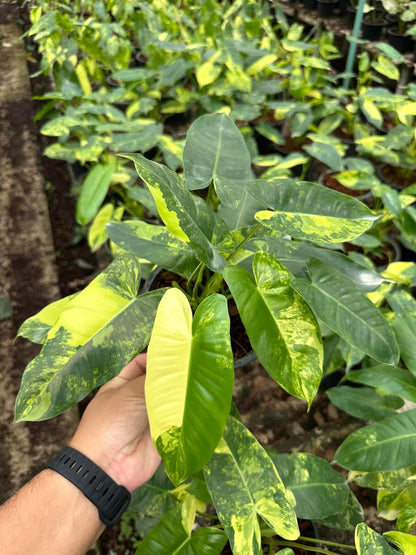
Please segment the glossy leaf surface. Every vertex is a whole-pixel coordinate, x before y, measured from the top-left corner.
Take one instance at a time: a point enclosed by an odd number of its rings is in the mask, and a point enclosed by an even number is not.
[[[383,283],[384,279],[377,273],[354,262],[346,256],[338,252],[323,248],[313,246],[304,242],[293,241],[280,238],[281,237],[266,237],[262,238],[254,238],[249,240],[245,246],[246,249],[254,252],[261,251],[268,252],[271,254],[285,266],[297,277],[308,277],[305,272],[308,259],[315,258],[338,270],[364,292],[373,292]]]
[[[343,476],[331,468],[329,461],[308,453],[278,454],[273,460],[284,484],[294,495],[296,500],[295,512],[298,518],[312,520],[321,520],[333,515],[344,511],[349,497],[349,488]]]
[[[393,365],[397,363],[399,354],[397,344],[393,333],[388,323],[376,306],[349,280],[336,270],[316,259],[312,259],[308,264],[308,269],[311,281],[296,278],[291,285],[305,299],[315,312],[316,316],[343,339],[378,361]]]
[[[134,220],[123,222],[113,222],[107,225],[107,231],[110,238],[116,245],[140,258],[146,259],[155,264],[185,277],[189,277],[198,265],[198,261],[192,249],[185,243],[176,237],[165,227],[148,224],[144,221]]]
[[[203,555],[219,555],[221,552],[227,540],[225,533],[217,528],[200,528],[192,534],[192,528],[194,521],[196,508],[195,499],[190,496],[185,502],[168,512],[163,518],[145,538],[139,545],[134,555],[193,555],[196,553]]]
[[[30,362],[25,371],[16,403],[16,420],[43,420],[57,415],[82,399],[94,389],[118,374],[125,365],[148,344],[157,306],[163,293],[163,289],[136,298],[139,281],[139,268],[135,258],[127,255],[118,258],[83,290],[63,305],[60,314],[54,313],[57,318],[43,339],[43,347],[39,355]],[[50,313],[46,313],[45,328],[51,325]]]
[[[384,538],[368,527],[365,523],[361,523],[356,527],[355,536],[355,543],[358,555],[399,555],[399,552],[391,547]]]
[[[258,514],[278,534],[284,538],[292,540],[298,538],[299,532],[296,517],[292,507],[292,498],[285,488],[270,457],[244,425],[230,416],[223,437],[210,460],[204,469],[207,485],[218,515],[230,541],[234,555],[258,554],[261,550],[261,541]]]
[[[283,179],[272,181],[258,180],[251,188],[250,193],[269,209],[260,211],[256,215],[256,220],[266,226],[295,238],[321,242],[333,243],[352,240],[366,231],[377,218],[366,206],[355,199],[314,183],[306,182],[299,182],[289,179]]]
[[[406,365],[415,377],[416,375],[416,314],[414,313],[405,312],[396,314],[392,321],[392,325],[400,350],[401,356]]]
[[[207,114],[198,118],[189,128],[183,155],[185,180],[187,188],[191,190],[206,188],[214,178],[225,178],[239,180],[249,179],[251,170],[251,158],[243,136],[233,121],[224,114]]]
[[[299,295],[290,286],[292,277],[286,268],[267,253],[256,253],[253,263],[254,278],[245,270],[238,266],[228,266],[224,271],[224,277],[234,298],[252,346],[260,361],[273,378],[288,392],[311,403],[319,385],[322,374],[323,349],[318,325],[312,311]]]
[[[334,462],[347,469],[370,472],[379,471],[390,471],[409,466],[416,460],[416,409],[394,415],[384,420],[355,431],[343,442],[335,454]]]
[[[191,309],[185,295],[177,289],[169,289],[163,298],[158,309],[148,351],[146,390],[146,400],[152,438],[163,459],[166,470],[173,483],[178,484],[191,474],[197,472],[208,460],[222,435],[231,406],[234,368],[230,340],[230,326],[226,298],[220,295],[213,295],[205,299],[199,306],[193,319]]]
[[[125,156],[134,162],[139,176],[144,180],[156,203],[160,216],[169,230],[180,240],[186,243],[194,251],[198,258],[214,271],[221,271],[226,264],[224,257],[214,248],[215,234],[220,233],[218,243],[222,239],[221,235],[227,234],[227,228],[214,212],[203,202],[197,202],[193,195],[186,188],[182,180],[176,173],[161,165],[151,161],[138,154]]]
[[[384,365],[378,365],[354,371],[348,373],[348,380],[355,383],[359,383],[374,387],[379,389],[385,393],[395,395],[416,403],[416,378],[407,370],[396,367]]]
[[[413,535],[399,531],[390,531],[385,533],[382,535],[386,538],[397,547],[399,548],[402,553],[410,555],[416,553],[416,537]]]

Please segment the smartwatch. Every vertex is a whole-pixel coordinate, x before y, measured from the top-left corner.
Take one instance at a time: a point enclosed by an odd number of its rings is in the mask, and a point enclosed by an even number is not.
[[[72,447],[66,446],[63,450],[58,453],[50,462],[46,467],[57,472],[74,484],[98,509],[100,520],[108,526],[112,526],[117,523],[123,513],[129,505],[131,497],[130,493],[125,487],[118,484],[105,472],[97,465],[87,457]]]

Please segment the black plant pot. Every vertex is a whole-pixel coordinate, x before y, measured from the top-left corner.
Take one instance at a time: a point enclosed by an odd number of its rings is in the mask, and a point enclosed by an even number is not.
[[[332,16],[334,15],[334,11],[338,4],[338,0],[317,0],[318,16],[323,18],[327,18]]]
[[[398,29],[393,27],[394,28],[387,28],[386,34],[387,34],[389,44],[395,48],[402,53],[410,52],[413,47],[413,42],[411,37],[398,32]]]
[[[376,22],[372,22],[363,20],[362,25],[362,39],[370,41],[376,41],[380,39],[383,30],[386,26],[386,22],[383,18],[383,20]]]
[[[350,0],[339,0],[338,2],[338,6],[340,13],[341,16],[343,16],[346,14],[347,10],[347,8],[351,6]]]
[[[317,0],[303,0],[303,6],[305,9],[312,10],[316,9],[317,5]]]
[[[348,26],[348,27],[353,28],[355,20],[356,14],[356,9],[355,9],[350,6],[349,5],[346,9],[346,22]]]

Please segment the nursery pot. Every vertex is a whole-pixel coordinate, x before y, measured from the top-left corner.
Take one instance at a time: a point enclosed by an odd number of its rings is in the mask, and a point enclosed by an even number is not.
[[[376,22],[372,22],[364,19],[362,23],[362,38],[366,40],[372,41],[376,41],[380,39],[383,30],[386,26],[386,21],[383,19]]]
[[[305,9],[312,10],[316,9],[317,5],[317,0],[303,0],[303,6]]]
[[[158,288],[160,285],[169,286],[174,281],[182,285],[186,283],[186,280],[180,276],[169,271],[167,271],[160,267],[156,267],[149,275],[142,288],[141,293],[145,293]],[[255,360],[257,357],[253,350],[247,351],[237,355],[234,360],[234,367],[235,369],[244,367]],[[231,342],[233,346],[233,329],[238,328],[244,330],[243,326],[238,316],[238,312],[234,304],[229,310],[230,314],[231,328]],[[234,324],[238,321],[237,325]],[[244,336],[246,336],[244,331]]]
[[[341,193],[346,194],[360,201],[364,201],[371,198],[372,194],[371,190],[361,190],[348,188],[344,186],[336,179],[335,174],[339,172],[332,170],[326,169],[319,175],[318,182],[325,186],[334,190]]]
[[[355,8],[352,8],[350,4],[346,9],[346,22],[348,27],[353,28],[355,20],[356,14],[357,13]]]
[[[394,188],[401,191],[407,187],[411,185],[416,184],[416,170],[411,171],[410,176],[404,177],[401,173],[401,169],[396,167],[389,164],[382,164],[377,167],[377,174],[380,179]]]
[[[317,0],[318,16],[324,18],[330,17],[334,15],[334,11],[338,4],[338,0]]]
[[[410,52],[413,46],[413,42],[411,37],[402,33],[399,33],[397,27],[388,27],[386,33],[388,40],[389,44],[395,48],[402,53]]]

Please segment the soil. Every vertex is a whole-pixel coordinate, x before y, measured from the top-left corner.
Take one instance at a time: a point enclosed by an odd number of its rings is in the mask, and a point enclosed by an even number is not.
[[[325,186],[330,188],[338,192],[354,197],[360,197],[365,194],[369,192],[369,191],[353,189],[343,186],[331,173],[327,172],[322,176],[322,181]]]
[[[416,184],[416,170],[414,170],[408,174],[403,175],[403,169],[401,172],[399,168],[391,165],[387,164],[380,169],[380,172],[383,179],[388,183],[392,185],[396,188],[401,190],[411,185]]]

